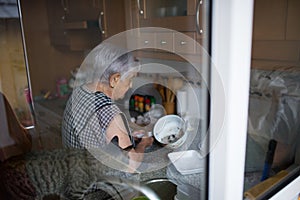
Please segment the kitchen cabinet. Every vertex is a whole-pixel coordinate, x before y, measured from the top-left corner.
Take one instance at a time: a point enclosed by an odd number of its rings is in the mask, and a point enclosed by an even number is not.
[[[283,66],[299,66],[300,64],[299,50],[300,30],[300,25],[299,21],[300,15],[299,11],[300,7],[300,1],[296,0],[256,0],[254,5],[255,10],[254,15],[253,27],[252,64],[252,68],[263,69],[273,69],[275,65],[279,68]]]
[[[58,47],[66,47],[71,50],[81,50],[90,49],[94,47],[102,41],[111,36],[125,30],[124,9],[124,2],[119,0],[109,0],[111,1],[103,0],[47,0],[47,7],[50,35],[51,44]]]
[[[300,25],[299,21],[300,15],[299,11],[300,7],[300,2],[297,0],[255,0],[254,24],[253,39],[256,40],[300,40]]]
[[[131,7],[132,17],[132,21],[131,28],[146,27],[162,27],[179,31],[198,31],[198,33],[202,33],[203,29],[202,25],[203,21],[197,19],[203,12],[203,1],[193,0],[177,0],[173,1],[169,0],[140,0],[136,1],[130,1]],[[195,23],[198,22],[198,24]]]
[[[300,25],[299,21],[300,17],[300,11],[299,13],[300,7],[300,1],[296,0],[289,0],[288,3],[288,12],[287,16],[286,39],[289,40],[300,40]]]
[[[149,27],[159,27],[167,29],[160,32],[153,33],[152,39],[148,40],[150,33],[141,32],[137,37],[140,43],[145,43],[141,46],[151,46],[151,42],[154,42],[157,49],[153,49],[152,54],[147,51],[138,51],[139,56],[160,58],[165,59],[179,59],[179,57],[167,55],[167,53],[197,54],[202,49],[196,48],[196,44],[191,44],[186,38],[181,36],[179,33],[183,33],[203,46],[208,50],[208,37],[209,33],[208,24],[208,1],[196,0],[171,0],[165,0],[161,1],[157,0],[132,0],[128,1],[125,1],[125,6],[128,13],[126,13],[127,18],[126,23],[127,29]],[[161,50],[168,51],[161,55]]]
[[[195,43],[191,43],[191,41],[186,40],[186,38],[182,35],[178,33],[174,33],[174,50],[175,52],[184,53],[189,53],[191,54],[196,52],[196,47]],[[192,32],[187,32],[184,34],[193,39],[197,38],[195,37],[196,33]]]
[[[255,3],[254,11],[253,32],[253,39],[256,40],[284,40],[285,38],[286,19],[287,9],[287,4],[288,4],[287,0],[256,0]]]

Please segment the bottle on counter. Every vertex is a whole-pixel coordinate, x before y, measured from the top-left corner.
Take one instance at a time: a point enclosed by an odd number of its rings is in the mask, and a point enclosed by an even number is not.
[[[61,78],[56,81],[57,96],[60,98],[66,98],[68,96],[69,92],[69,90],[67,80],[66,78]]]
[[[148,112],[150,110],[151,106],[151,101],[149,97],[147,95],[145,98],[145,111]]]
[[[139,112],[143,113],[144,111],[144,98],[145,97],[141,96],[140,95],[138,103],[139,111]]]

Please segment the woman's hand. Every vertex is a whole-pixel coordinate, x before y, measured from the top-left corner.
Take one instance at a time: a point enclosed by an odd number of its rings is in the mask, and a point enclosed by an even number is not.
[[[135,148],[130,150],[128,155],[129,155],[130,160],[129,161],[129,172],[136,172],[136,170],[140,165],[142,162],[144,156],[145,148],[148,148],[146,147],[151,146],[154,140],[154,138],[152,137],[143,137],[138,139],[140,140],[139,142],[136,146]]]
[[[141,138],[145,136],[145,131],[143,130],[137,130],[139,131],[135,131],[132,133],[133,139],[134,137],[135,141],[139,141]]]
[[[145,148],[151,146],[154,140],[154,138],[152,137],[143,137],[139,143],[139,145],[145,146],[143,147]]]
[[[139,144],[145,148],[152,145],[152,144],[154,140],[154,138],[150,136],[149,138],[148,134],[147,136],[144,130],[137,130],[139,131],[135,131],[132,133],[132,137],[133,136],[135,141]]]

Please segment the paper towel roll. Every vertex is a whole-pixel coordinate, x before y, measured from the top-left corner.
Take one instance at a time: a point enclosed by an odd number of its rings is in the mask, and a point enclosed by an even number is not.
[[[177,113],[182,116],[186,113],[187,109],[187,92],[183,90],[179,90],[176,92],[177,102]]]
[[[188,115],[190,115],[194,117],[201,118],[201,114],[200,111],[203,110],[202,106],[203,100],[202,102],[203,94],[202,96],[203,91],[202,87],[199,85],[192,82],[190,82],[186,85],[187,97],[187,111]]]

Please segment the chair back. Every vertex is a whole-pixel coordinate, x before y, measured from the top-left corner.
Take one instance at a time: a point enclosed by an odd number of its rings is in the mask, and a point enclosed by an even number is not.
[[[14,156],[26,153],[30,151],[32,147],[32,138],[28,130],[24,128],[18,119],[4,94],[0,92],[0,161],[3,161],[13,156]]]

